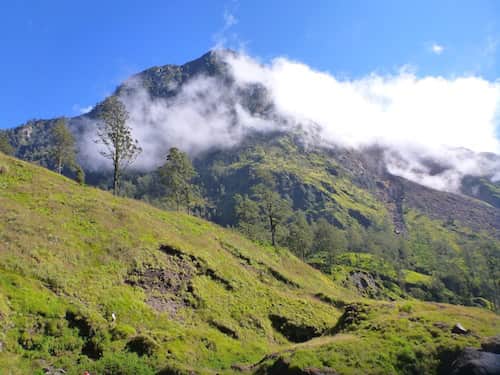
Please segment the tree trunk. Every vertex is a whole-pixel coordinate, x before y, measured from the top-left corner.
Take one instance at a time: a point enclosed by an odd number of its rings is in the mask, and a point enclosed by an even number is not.
[[[59,174],[62,174],[62,159],[60,156],[58,159],[57,170]]]
[[[113,194],[116,195],[118,194],[118,177],[119,169],[117,161],[115,161],[114,164],[113,183]]]
[[[271,238],[272,242],[272,246],[275,247],[276,245],[275,237],[276,231],[276,226],[274,222],[273,217],[271,214],[269,217],[270,224]]]

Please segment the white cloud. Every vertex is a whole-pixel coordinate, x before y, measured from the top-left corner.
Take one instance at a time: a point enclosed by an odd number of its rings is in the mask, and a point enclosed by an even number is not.
[[[176,146],[194,155],[212,148],[232,147],[240,142],[252,131],[293,130],[299,125],[324,146],[337,146],[357,148],[379,145],[387,148],[386,161],[390,172],[427,186],[443,190],[457,191],[461,177],[467,174],[480,175],[495,175],[500,173],[498,162],[477,153],[484,152],[500,153],[500,144],[496,136],[500,110],[500,82],[493,82],[477,77],[460,77],[449,79],[437,76],[417,77],[414,72],[404,69],[393,75],[384,76],[373,74],[357,79],[339,79],[327,73],[314,70],[305,64],[278,57],[266,66],[247,56],[221,53],[220,58],[227,62],[236,84],[229,87],[215,78],[199,76],[185,84],[174,99],[151,98],[138,82],[133,83],[138,89],[122,99],[131,113],[130,124],[144,151],[136,163],[136,168],[151,169],[161,164],[169,146]],[[255,83],[265,86],[270,101],[274,104],[274,116],[251,115],[245,107],[244,100],[239,94],[239,89]],[[83,146],[95,149],[85,153],[91,164],[102,166],[94,143]],[[433,159],[447,168],[436,174],[425,160]]]
[[[464,147],[477,151],[499,152],[499,143],[495,137],[496,113],[500,98],[500,84],[473,77],[449,79],[431,76],[419,78],[413,73],[404,70],[393,76],[382,76],[373,74],[357,80],[339,80],[327,73],[315,71],[306,65],[281,58],[276,59],[268,66],[261,65],[248,57],[227,57],[237,81],[242,83],[259,82],[268,87],[279,110],[295,118],[311,120],[322,125],[324,136],[329,140],[352,146],[360,146],[380,142],[392,144],[409,142],[434,147]]]
[[[236,17],[230,12],[226,9],[223,16],[225,24],[224,25],[224,29],[228,30],[227,29],[238,23],[238,21]]]
[[[433,43],[430,48],[432,52],[433,53],[437,55],[438,55],[442,54],[444,50],[444,46],[441,45],[436,43]]]
[[[238,23],[238,19],[235,15],[235,10],[238,6],[238,2],[234,1],[231,5],[233,6],[231,10],[227,7],[224,9],[223,18],[224,23],[220,30],[217,31],[212,37],[215,43],[214,49],[219,49],[224,47],[231,43],[238,42],[239,38],[237,34],[230,30]]]
[[[456,190],[461,177],[466,174],[494,174],[500,171],[500,167],[473,153],[463,151],[464,148],[477,152],[500,152],[500,144],[496,136],[496,129],[499,123],[500,83],[488,81],[478,77],[461,77],[450,79],[435,76],[419,77],[407,70],[401,70],[397,75],[383,76],[373,74],[354,80],[340,80],[327,73],[316,71],[301,63],[278,58],[265,67],[249,57],[236,57],[229,55],[227,59],[239,83],[260,82],[268,88],[279,112],[300,122],[312,121],[320,126],[319,135],[323,142],[358,148],[378,144],[395,151],[405,163],[395,163],[394,154],[387,158],[391,172],[413,180],[422,184],[443,190]],[[422,160],[426,158],[431,158],[449,166],[448,171],[434,176]]]
[[[90,112],[93,108],[93,106],[85,106],[83,107],[79,105],[74,104],[72,108],[74,113],[80,114],[84,114]]]

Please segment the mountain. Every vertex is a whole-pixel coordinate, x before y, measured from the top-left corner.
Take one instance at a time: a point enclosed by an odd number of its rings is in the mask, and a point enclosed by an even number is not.
[[[207,199],[207,205],[198,208],[198,215],[224,226],[238,227],[242,225],[235,211],[235,195],[251,195],[253,187],[259,184],[263,173],[271,174],[280,196],[289,201],[295,213],[303,212],[312,231],[322,217],[327,220],[336,236],[333,246],[319,249],[315,244],[300,254],[308,263],[321,270],[339,285],[361,295],[388,300],[411,297],[426,300],[480,306],[495,310],[500,304],[500,225],[499,184],[490,175],[466,176],[460,180],[459,190],[454,192],[440,191],[418,183],[426,176],[448,178],[451,167],[444,161],[421,157],[411,179],[392,173],[387,157],[390,151],[379,145],[355,149],[318,142],[314,124],[304,122],[291,125],[293,120],[279,113],[267,88],[259,83],[237,82],[227,62],[216,52],[210,52],[197,59],[180,66],[168,65],[148,69],[132,77],[117,88],[114,94],[120,96],[130,110],[134,130],[143,137],[144,153],[122,183],[122,194],[163,207],[164,188],[159,184],[156,169],[172,145],[191,153],[198,175],[196,182]],[[51,128],[56,120],[33,120],[23,125],[6,131],[17,157],[52,168],[49,156]],[[110,174],[101,162],[95,160],[93,132],[101,107],[99,103],[87,114],[69,119],[69,125],[80,146],[80,160],[86,170],[87,183],[106,189],[110,187]],[[462,158],[480,158],[483,163],[499,164],[500,157],[491,154],[477,155],[467,150],[459,150]],[[265,243],[270,239],[263,223],[250,234],[253,240]],[[284,225],[277,239],[281,245],[288,246],[290,230]],[[404,165],[405,161],[401,155],[390,154],[396,165]],[[178,121],[166,129],[161,126],[172,117]],[[182,120],[188,117],[199,122],[195,128]],[[238,56],[235,52],[225,51],[226,56]],[[220,128],[221,117],[227,126]],[[66,169],[65,174],[71,176],[72,172]]]
[[[0,329],[0,369],[9,374],[79,374],[86,370],[100,374],[222,374],[247,373],[268,374],[449,373],[451,363],[464,346],[477,347],[485,337],[498,333],[500,318],[486,309],[400,299],[391,302],[362,298],[353,291],[339,286],[326,275],[308,266],[284,248],[259,245],[232,230],[186,214],[161,210],[139,201],[117,197],[98,189],[83,186],[55,173],[0,153]],[[457,334],[456,322],[468,329],[467,334]]]

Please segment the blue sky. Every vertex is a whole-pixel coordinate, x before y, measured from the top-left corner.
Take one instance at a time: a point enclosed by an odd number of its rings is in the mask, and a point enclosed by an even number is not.
[[[110,93],[119,82],[134,73],[155,65],[171,63],[179,64],[195,58],[222,42],[227,46],[238,49],[243,47],[249,54],[265,61],[277,56],[285,56],[340,77],[356,78],[375,72],[382,74],[394,73],[404,66],[410,66],[419,76],[436,75],[448,76],[477,75],[492,81],[499,79],[500,43],[500,1],[372,1],[324,0],[230,1],[100,0],[9,0],[0,3],[0,128],[16,126],[29,119],[77,115],[81,109],[94,104]]]

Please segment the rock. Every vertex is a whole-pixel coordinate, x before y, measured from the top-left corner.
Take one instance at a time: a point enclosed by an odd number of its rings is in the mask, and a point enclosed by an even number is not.
[[[45,375],[62,375],[66,374],[66,371],[64,369],[60,368],[56,368],[52,366],[48,366],[43,369]]]
[[[457,334],[462,334],[462,335],[470,333],[469,332],[469,330],[465,329],[460,323],[456,323],[452,329],[452,333]]]
[[[452,375],[500,375],[500,355],[482,351],[472,348],[465,348],[452,365]]]
[[[482,349],[484,352],[488,352],[496,354],[500,354],[500,335],[499,335],[491,337],[485,338],[481,344]]]
[[[333,369],[329,367],[318,368],[312,367],[304,368],[302,369],[291,365],[288,359],[280,358],[279,357],[276,362],[274,362],[272,366],[267,369],[266,374],[273,375],[338,375],[338,372]]]
[[[348,331],[355,326],[359,325],[362,321],[366,320],[366,316],[368,312],[368,305],[361,303],[353,303],[345,306],[343,315],[339,319],[335,327],[330,330],[329,334],[336,334],[342,331]]]
[[[381,294],[383,290],[383,286],[378,283],[374,276],[367,272],[361,271],[351,271],[347,278],[347,282],[355,286],[359,293],[364,296],[371,298],[377,298]]]

